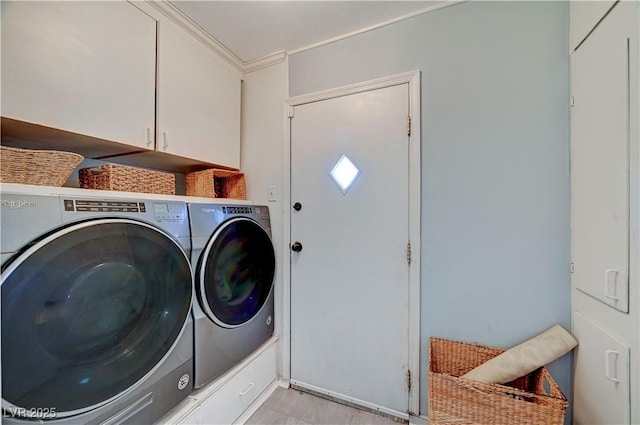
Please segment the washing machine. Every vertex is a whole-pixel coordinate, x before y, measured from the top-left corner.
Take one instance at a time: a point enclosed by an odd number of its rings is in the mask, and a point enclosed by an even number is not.
[[[193,278],[188,257],[190,238],[186,204],[169,200],[149,199],[140,194],[116,196],[105,192],[63,188],[30,188],[19,185],[3,184],[0,189],[1,251],[1,346],[2,404],[4,424],[41,423],[57,424],[152,424],[185,398],[192,390],[193,360],[193,322],[190,312],[193,293]]]
[[[275,254],[272,242],[269,211],[267,206],[220,204],[193,204],[188,204],[192,239],[191,263],[194,268],[195,282],[195,299],[193,304],[195,357],[194,387],[199,388],[218,377],[238,363],[273,335]]]

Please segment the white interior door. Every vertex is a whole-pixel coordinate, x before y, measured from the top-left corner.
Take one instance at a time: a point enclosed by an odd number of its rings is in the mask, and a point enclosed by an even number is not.
[[[409,114],[409,84],[398,85],[294,106],[291,124],[291,306],[291,382],[299,386],[390,413],[407,415],[408,406],[407,372],[409,368],[409,267],[407,256],[409,233],[409,138],[407,132],[407,121]],[[351,186],[344,187],[349,176],[356,177]],[[332,172],[342,158],[344,168]]]

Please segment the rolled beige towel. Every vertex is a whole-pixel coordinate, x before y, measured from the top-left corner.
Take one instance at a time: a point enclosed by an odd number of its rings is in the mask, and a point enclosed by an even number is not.
[[[495,384],[504,384],[525,375],[538,368],[552,362],[570,351],[578,345],[574,337],[559,325],[554,326],[540,334],[522,343],[507,350],[503,353],[479,366],[462,376],[464,378]]]

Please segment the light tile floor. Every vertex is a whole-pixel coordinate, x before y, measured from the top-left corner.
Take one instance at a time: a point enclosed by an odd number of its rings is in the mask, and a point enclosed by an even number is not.
[[[352,425],[400,425],[400,423],[388,418],[344,405],[296,390],[278,387],[275,391],[245,424],[250,425]]]

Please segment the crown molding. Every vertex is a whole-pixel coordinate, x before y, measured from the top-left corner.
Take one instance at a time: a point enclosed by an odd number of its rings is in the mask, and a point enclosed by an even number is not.
[[[281,63],[285,61],[288,55],[285,51],[280,51],[260,58],[245,62],[243,62],[244,68],[244,72],[247,73],[251,72],[274,65]]]
[[[230,65],[243,74],[284,62],[288,56],[323,46],[403,21],[422,14],[428,13],[462,3],[471,0],[446,0],[441,3],[374,25],[300,48],[289,51],[281,51],[248,61],[243,61],[230,50],[181,11],[166,0],[144,0],[145,4],[151,6],[158,12],[178,25],[217,54]],[[131,3],[138,3],[136,0]]]
[[[220,56],[224,60],[240,72],[244,74],[245,70],[244,63],[231,51],[178,9],[166,0],[146,0],[146,3],[150,5],[155,9],[174,22]]]

